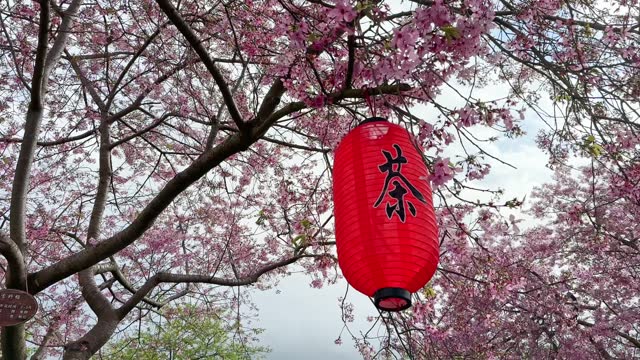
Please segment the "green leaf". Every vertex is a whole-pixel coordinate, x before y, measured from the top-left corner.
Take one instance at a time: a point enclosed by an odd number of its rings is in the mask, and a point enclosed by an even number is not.
[[[258,212],[258,218],[255,223],[258,225],[264,225],[266,220],[267,220],[267,217],[263,209]]]
[[[571,96],[567,94],[563,94],[556,96],[553,101],[556,102],[568,102],[571,100]]]
[[[367,1],[363,1],[358,3],[355,8],[356,12],[361,12],[370,10],[370,9],[374,8],[375,4],[371,2]]]
[[[585,141],[586,144],[590,144],[595,143],[595,137],[593,135],[589,135],[585,140]]]
[[[305,245],[306,243],[307,235],[303,234],[302,234],[300,235],[299,235],[294,238],[293,238],[292,242],[295,247],[300,247]]]
[[[312,42],[314,42],[318,40],[322,37],[321,34],[317,33],[310,33],[307,37],[307,41]]]
[[[428,299],[433,299],[435,298],[437,294],[434,288],[429,285],[423,288],[423,295]]]
[[[523,202],[516,198],[513,199],[506,202],[505,201],[505,206],[511,208],[515,208],[520,206],[524,203]]]
[[[592,37],[594,33],[589,23],[588,25],[588,22],[584,28],[584,32],[587,37]]]
[[[597,145],[596,139],[593,135],[589,135],[584,138],[582,146],[584,150],[594,157],[598,157],[601,156],[604,151],[604,148],[598,144]]]
[[[441,29],[444,33],[445,38],[449,41],[460,38],[461,34],[458,28],[452,25],[448,25],[441,27]]]
[[[301,224],[304,229],[309,229],[311,227],[312,223],[307,219],[305,219],[301,221]]]
[[[595,157],[600,157],[598,156],[602,155],[604,149],[599,145],[597,144],[592,144],[589,148],[589,153]]]

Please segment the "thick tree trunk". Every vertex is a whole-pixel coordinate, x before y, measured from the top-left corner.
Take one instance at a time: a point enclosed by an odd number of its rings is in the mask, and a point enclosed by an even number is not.
[[[94,327],[86,334],[81,338],[67,345],[63,356],[63,360],[87,360],[106,344],[113,334],[119,322],[118,318],[114,314],[107,319],[100,319]]]
[[[2,360],[24,360],[26,357],[26,343],[24,335],[24,324],[14,326],[5,328],[2,329]]]
[[[39,19],[38,42],[31,87],[31,98],[27,112],[23,139],[13,181],[10,208],[10,238],[18,248],[23,261],[26,256],[28,247],[26,236],[25,218],[26,214],[26,200],[28,192],[32,165],[36,149],[38,134],[44,111],[44,102],[49,74],[57,63],[68,39],[73,18],[80,6],[81,0],[75,0],[69,5],[58,29],[59,34],[48,51],[50,15],[50,3],[46,0],[40,0],[40,14]],[[26,343],[24,325],[19,325],[2,329],[0,343],[2,347],[2,360],[24,360],[26,356]],[[18,265],[9,263],[6,287],[26,291],[27,270],[23,263]]]
[[[10,214],[10,238],[15,244],[20,255],[21,264],[9,262],[6,283],[7,288],[26,291],[26,268],[22,257],[26,251],[25,220],[26,196],[29,186],[29,176],[35,150],[39,126],[43,115],[42,106],[32,103],[27,113],[26,118],[25,134],[18,160],[12,191]],[[10,327],[3,328],[1,334],[2,355],[4,360],[24,360],[26,356],[26,343],[24,329],[24,324]]]
[[[22,360],[26,359],[26,348],[25,327],[23,323],[18,325],[4,328],[3,327],[0,335],[1,339],[2,353],[2,360]],[[6,283],[7,288],[25,290],[25,284],[24,280],[20,281],[19,279],[26,279],[25,266],[12,266],[9,270]],[[23,272],[21,274],[14,274],[17,271]],[[16,275],[17,275],[18,280],[16,280]]]

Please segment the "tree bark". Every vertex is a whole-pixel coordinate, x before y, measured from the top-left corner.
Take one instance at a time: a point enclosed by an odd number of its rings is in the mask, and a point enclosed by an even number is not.
[[[48,52],[48,47],[50,16],[50,4],[48,0],[41,0],[39,21],[38,42],[31,86],[31,97],[26,116],[24,136],[21,146],[13,181],[10,208],[10,219],[9,223],[10,239],[18,247],[23,263],[19,266],[8,264],[6,287],[27,291],[26,282],[27,270],[24,264],[24,257],[27,253],[28,246],[26,236],[25,220],[26,212],[26,200],[29,187],[32,165],[36,148],[40,125],[43,117],[45,96],[49,73],[57,63],[68,38],[72,20],[80,5],[80,0],[74,0],[68,7],[59,28],[59,34]],[[24,325],[2,328],[0,343],[2,347],[3,360],[24,360],[26,356],[26,343]]]
[[[104,317],[100,318],[94,327],[86,334],[81,338],[67,345],[63,356],[63,360],[87,360],[106,344],[113,334],[119,322],[119,320],[113,312],[112,315],[108,317]]]
[[[31,103],[26,117],[25,136],[20,153],[13,184],[10,214],[10,238],[15,244],[23,262],[20,266],[9,263],[7,271],[6,288],[27,291],[25,279],[27,275],[23,257],[26,252],[26,240],[24,223],[26,203],[26,196],[29,185],[29,176],[35,150],[38,131],[43,112],[42,107]],[[24,360],[26,356],[26,344],[24,324],[2,328],[0,343],[2,347],[3,360]]]

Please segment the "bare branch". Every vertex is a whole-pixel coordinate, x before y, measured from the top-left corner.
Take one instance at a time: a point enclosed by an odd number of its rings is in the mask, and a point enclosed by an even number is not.
[[[110,148],[112,149],[116,147],[148,132],[152,130],[164,122],[168,118],[171,116],[177,116],[177,113],[168,113],[163,115],[157,119],[152,123],[144,128],[139,130],[134,133],[123,138],[110,144]]]
[[[84,139],[96,133],[96,130],[92,129],[87,131],[80,134],[68,137],[55,140],[43,141],[38,141],[37,144],[39,146],[46,147],[59,145],[75,141]],[[14,143],[23,142],[23,139],[17,138],[5,138],[0,140],[0,142],[10,143]]]
[[[99,109],[103,112],[107,112],[107,107],[103,101],[100,97],[97,91],[91,82],[85,76],[77,62],[65,49],[65,53],[71,66],[80,80],[83,87],[86,88],[94,102],[97,104]]]
[[[221,93],[230,115],[236,125],[242,131],[248,130],[248,126],[243,120],[237,108],[230,90],[225,80],[200,40],[190,27],[181,16],[169,0],[155,0],[170,20],[182,34],[196,52],[203,63],[212,76],[218,87]]]
[[[301,258],[305,257],[305,255],[297,255],[265,266],[261,268],[249,275],[238,279],[230,279],[218,278],[213,276],[203,275],[180,274],[166,273],[158,273],[147,281],[122,307],[117,310],[118,314],[121,319],[125,317],[140,301],[160,283],[201,283],[225,286],[239,286],[248,285],[257,282],[260,277],[266,273],[279,268],[286,266],[295,262]]]

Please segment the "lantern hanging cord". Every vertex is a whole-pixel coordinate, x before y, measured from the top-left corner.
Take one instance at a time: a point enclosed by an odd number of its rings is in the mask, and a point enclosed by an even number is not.
[[[377,117],[377,113],[375,105],[375,100],[371,97],[369,92],[368,89],[365,89],[364,94],[364,98],[367,104],[372,115],[372,117]]]

